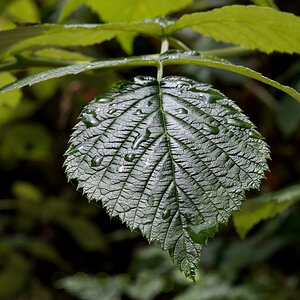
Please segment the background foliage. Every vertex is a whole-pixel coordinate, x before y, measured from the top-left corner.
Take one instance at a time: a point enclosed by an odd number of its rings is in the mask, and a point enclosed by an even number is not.
[[[118,72],[110,70],[85,73],[78,76],[52,80],[21,90],[17,90],[0,96],[0,167],[1,171],[0,210],[0,299],[138,299],[207,299],[300,299],[299,267],[295,262],[300,260],[299,228],[299,183],[300,166],[299,143],[300,105],[290,97],[254,81],[218,70],[195,66],[168,66],[165,71],[166,75],[180,74],[201,81],[212,84],[237,103],[257,126],[271,148],[270,172],[264,181],[260,192],[248,194],[249,200],[242,211],[234,216],[228,227],[221,227],[220,231],[204,250],[195,285],[181,275],[167,255],[154,245],[149,247],[139,233],[127,230],[118,219],[109,219],[104,210],[84,199],[66,179],[62,166],[68,138],[81,110],[93,97],[119,80],[128,79],[141,74],[155,76],[155,70],[148,68],[129,68]],[[83,1],[68,1],[77,9],[68,11],[63,1],[1,0],[0,5],[0,24],[1,30],[14,28],[16,23],[32,22],[53,23],[63,19],[67,23],[96,23],[100,21],[123,21],[130,17],[134,21],[167,13],[179,18],[183,13],[205,10],[229,4],[251,4],[247,1],[176,1],[176,8],[169,9],[168,5],[152,5],[138,8],[146,13],[129,16],[123,6],[106,7],[96,6],[97,1],[87,1],[87,5],[81,5]],[[158,52],[160,45],[157,39],[123,34],[116,39],[89,47],[71,47],[67,50],[47,49],[36,51],[35,56],[86,62],[99,58],[126,56],[130,52],[139,55]],[[236,63],[246,65],[280,82],[300,90],[300,70],[299,57],[294,55],[254,53],[231,60]],[[203,37],[187,29],[178,35],[192,48],[206,50],[222,46],[209,38]],[[19,78],[46,70],[36,66],[25,71],[0,72],[0,87]],[[259,5],[269,5],[300,16],[298,1],[277,0],[275,5],[273,1],[252,1]],[[244,217],[248,222],[247,226],[239,226],[239,221]],[[242,237],[248,234],[245,240],[240,239],[233,225]],[[121,9],[118,13],[112,14],[113,9]]]

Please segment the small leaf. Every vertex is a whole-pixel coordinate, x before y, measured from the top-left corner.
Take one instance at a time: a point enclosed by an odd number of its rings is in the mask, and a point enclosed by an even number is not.
[[[276,10],[268,7],[250,6],[233,5],[220,8],[205,12],[196,13],[182,16],[176,23],[167,27],[165,32],[170,34],[178,30],[186,27],[190,27],[194,30],[204,35],[209,36],[219,41],[241,45],[252,49],[256,49],[268,53],[275,51],[290,53],[300,53],[300,17],[294,15],[290,13],[282,12]]]
[[[270,193],[251,199],[243,204],[241,210],[238,212],[234,212],[233,217],[234,224],[239,235],[244,238],[252,227],[257,224],[262,220],[266,220],[275,216],[300,199],[300,185],[298,184],[278,191],[276,192]]]
[[[239,208],[246,189],[259,187],[259,182],[267,168],[266,160],[269,156],[268,148],[257,132],[254,126],[234,103],[219,92],[204,84],[182,77],[165,77],[159,84],[153,77],[136,77],[131,81],[120,84],[95,99],[83,110],[80,121],[76,126],[70,140],[71,145],[66,153],[67,157],[65,162],[68,179],[78,179],[78,187],[83,189],[89,200],[101,201],[111,216],[117,216],[132,229],[139,228],[149,241],[158,241],[163,250],[168,250],[172,258],[186,275],[193,278],[195,269],[199,260],[201,248],[205,245],[208,237],[212,237],[218,228],[218,224],[226,222],[232,211]]]

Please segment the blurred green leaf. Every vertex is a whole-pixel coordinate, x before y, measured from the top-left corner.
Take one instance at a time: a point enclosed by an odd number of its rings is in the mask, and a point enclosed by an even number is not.
[[[300,121],[300,103],[289,97],[285,97],[280,101],[277,116],[277,122],[280,129],[283,134],[288,137],[295,132],[298,127],[299,129]]]
[[[68,232],[78,244],[80,247],[86,251],[94,252],[97,251],[103,252],[107,252],[108,248],[106,241],[99,228],[93,223],[87,219],[81,217],[77,217],[73,215],[66,216],[62,215],[56,217],[57,222],[59,223],[61,227],[68,231]]]
[[[29,279],[29,271],[30,267],[29,264],[24,257],[16,253],[12,253],[9,258],[5,260],[6,265],[0,272],[0,299],[12,299],[20,293]]]
[[[23,181],[15,181],[12,186],[12,192],[15,197],[19,199],[23,199],[36,202],[40,202],[43,198],[43,195],[39,189],[33,184],[29,182]]]
[[[147,18],[152,18],[160,16],[164,16],[168,14],[179,10],[185,7],[193,2],[192,0],[172,0],[172,6],[169,0],[118,0],[117,5],[114,2],[108,1],[89,0],[85,2],[98,14],[100,18],[106,22],[121,22],[140,21]],[[123,33],[117,37],[123,49],[129,54],[132,54],[133,50],[133,42],[136,34],[128,33]],[[76,2],[79,0],[75,0]],[[69,1],[72,2],[73,0]]]
[[[23,123],[21,124],[17,124],[11,125],[7,127],[0,137],[0,157],[1,163],[7,166],[11,166],[15,164],[18,160],[32,160],[49,161],[51,154],[51,149],[52,139],[47,129],[41,125],[37,123]]]
[[[0,94],[0,124],[2,124],[10,120],[10,115],[11,113],[16,107],[19,104],[22,97],[22,93],[20,90],[16,90],[10,92],[6,94]],[[10,83],[16,80],[16,77],[7,72],[3,72],[5,73],[0,73],[0,85],[1,87]]]
[[[277,9],[277,7],[274,0],[250,0],[255,4],[261,6],[266,6],[271,7],[275,9]]]
[[[118,275],[109,277],[108,275],[103,275],[93,276],[82,273],[78,273],[77,275],[72,276],[61,279],[57,282],[57,287],[62,288],[66,290],[73,295],[79,299],[86,300],[118,300],[128,282],[128,276],[120,274]]]
[[[300,185],[296,185],[271,193],[265,194],[249,200],[243,203],[241,210],[233,213],[233,221],[236,229],[240,236],[244,238],[252,227],[261,221],[271,218],[275,216],[294,203],[300,199]]]

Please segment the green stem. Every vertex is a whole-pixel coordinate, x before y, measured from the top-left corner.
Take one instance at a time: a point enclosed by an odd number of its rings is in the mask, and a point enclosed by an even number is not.
[[[205,51],[199,51],[200,54],[204,55],[221,57],[223,58],[230,57],[246,55],[253,53],[253,50],[250,49],[245,47],[239,46],[233,46],[235,47],[230,47],[218,49],[214,49]]]
[[[190,51],[192,50],[181,41],[177,39],[170,37],[168,37],[168,40],[171,46],[180,50],[189,51]]]
[[[167,51],[168,51],[169,47],[169,42],[167,38],[164,38],[162,41],[161,48],[161,52],[160,52],[161,54]],[[157,81],[160,82],[163,76],[163,66],[161,61],[159,61],[159,63],[157,73]]]

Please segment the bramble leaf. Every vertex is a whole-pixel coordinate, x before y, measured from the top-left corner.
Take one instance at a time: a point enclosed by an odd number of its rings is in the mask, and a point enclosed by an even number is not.
[[[290,53],[300,53],[300,17],[289,13],[279,11],[268,7],[233,5],[219,8],[210,11],[190,14],[182,16],[176,23],[167,27],[165,32],[170,34],[182,28],[189,27],[198,32],[204,35],[209,36],[219,41],[241,45],[252,49],[256,49],[268,53],[275,51]]]
[[[257,187],[267,168],[266,160],[270,155],[266,144],[254,126],[234,103],[219,92],[207,85],[182,77],[164,77],[160,83],[153,77],[135,77],[132,81],[120,83],[92,101],[82,112],[80,121],[72,134],[65,164],[69,180],[76,179],[80,187],[89,200],[101,201],[111,216],[117,216],[132,229],[139,228],[149,241],[157,241],[164,250],[168,250],[172,258],[187,277],[193,278],[199,259],[202,246],[206,245],[208,237],[213,237],[218,228],[218,223],[226,223],[232,211],[238,209],[245,197],[244,190]]]

